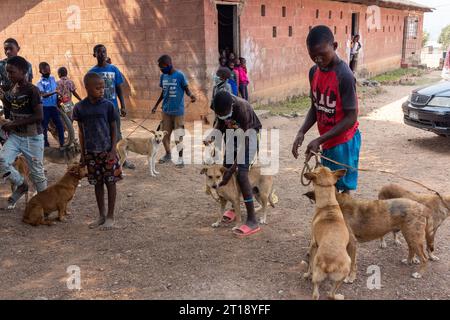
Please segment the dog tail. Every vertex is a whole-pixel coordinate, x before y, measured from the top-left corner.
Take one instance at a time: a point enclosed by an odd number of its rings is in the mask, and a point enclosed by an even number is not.
[[[122,167],[126,160],[126,156],[127,142],[126,138],[124,138],[117,142],[116,146],[118,155],[119,157],[119,163]]]

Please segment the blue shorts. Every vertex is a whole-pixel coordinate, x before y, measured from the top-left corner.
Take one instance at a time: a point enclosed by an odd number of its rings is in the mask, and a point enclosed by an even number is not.
[[[348,165],[355,168],[358,168],[359,160],[359,156],[361,144],[361,137],[360,132],[358,129],[353,138],[347,142],[326,150],[323,150],[323,156],[344,164]],[[355,190],[357,189],[358,171],[343,167],[335,164],[322,158],[322,164],[332,170],[347,169],[347,174],[337,182],[336,187],[339,191]]]

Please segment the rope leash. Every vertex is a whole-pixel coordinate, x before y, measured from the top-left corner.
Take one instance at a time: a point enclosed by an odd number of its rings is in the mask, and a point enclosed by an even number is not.
[[[427,186],[422,183],[412,179],[404,177],[391,171],[375,169],[360,168],[356,168],[339,162],[322,155],[320,152],[318,153],[310,151],[315,157],[316,161],[316,169],[320,165],[319,158],[324,159],[335,164],[352,170],[366,172],[371,172],[388,174],[394,176],[398,178],[415,184],[437,195],[449,212],[450,208],[445,201],[442,196],[439,192]],[[302,171],[302,177],[301,181],[304,186],[307,186],[312,182],[310,181],[305,185],[303,179],[303,175],[307,172],[311,172],[311,168],[308,164],[309,160],[308,157],[306,161],[305,159],[305,164]]]

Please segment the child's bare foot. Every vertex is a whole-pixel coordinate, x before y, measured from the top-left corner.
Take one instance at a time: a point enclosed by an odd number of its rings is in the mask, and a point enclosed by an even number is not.
[[[101,225],[100,229],[101,231],[105,231],[112,230],[114,227],[114,218],[106,218],[106,219],[105,223]]]
[[[104,224],[105,224],[106,218],[104,216],[100,216],[102,217],[99,217],[97,221],[94,222],[89,225],[89,228],[92,229],[96,228]]]

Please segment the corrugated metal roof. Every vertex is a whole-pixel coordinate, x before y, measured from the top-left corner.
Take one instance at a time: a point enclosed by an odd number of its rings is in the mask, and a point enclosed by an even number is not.
[[[373,5],[377,5],[381,7],[395,8],[402,9],[412,9],[427,12],[432,12],[433,8],[428,6],[424,5],[408,0],[333,0],[331,1],[348,2],[362,4],[369,5],[367,6]]]

